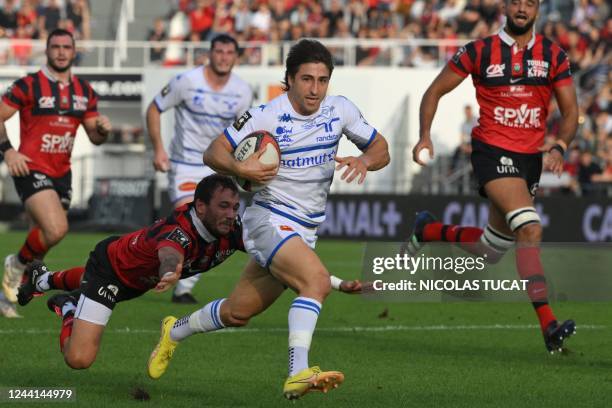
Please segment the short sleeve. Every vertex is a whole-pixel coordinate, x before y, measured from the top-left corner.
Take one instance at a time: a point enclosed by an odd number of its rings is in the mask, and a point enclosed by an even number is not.
[[[20,78],[13,83],[6,91],[2,97],[2,101],[9,106],[15,109],[20,109],[28,105],[30,100],[29,91],[25,78]]]
[[[569,59],[565,51],[558,47],[555,47],[557,52],[556,57],[553,61],[553,68],[551,72],[551,80],[554,87],[559,87],[567,85],[571,85],[573,83],[572,78],[570,64]]]
[[[192,244],[190,236],[184,230],[177,226],[171,230],[167,232],[160,234],[156,237],[157,241],[156,249],[160,250],[159,249],[163,247],[171,247],[175,249],[179,252],[184,255],[188,247]]]
[[[240,117],[235,120],[233,124],[224,130],[224,134],[225,136],[232,146],[235,149],[240,142],[247,136],[257,130],[264,130],[270,128],[266,124],[262,112],[262,107],[250,109],[243,113]]]
[[[366,150],[374,139],[378,131],[368,123],[354,103],[342,96],[340,96],[342,102],[343,114],[343,132],[351,142],[355,144],[362,151]]]
[[[186,82],[185,75],[181,74],[172,79],[167,85],[163,87],[161,91],[155,96],[154,101],[159,111],[163,112],[180,104],[182,100],[182,89],[187,81]]]
[[[88,91],[88,95],[87,108],[84,115],[85,119],[98,116],[99,115],[97,106],[98,100],[98,96],[91,86],[87,83]]]
[[[458,50],[448,62],[447,66],[456,73],[464,78],[473,72],[476,56],[476,50],[474,42],[470,42]]]

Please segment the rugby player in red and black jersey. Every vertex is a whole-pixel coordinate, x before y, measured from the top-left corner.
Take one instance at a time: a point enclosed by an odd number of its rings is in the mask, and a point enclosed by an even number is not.
[[[39,71],[19,79],[7,90],[0,103],[0,149],[32,225],[26,240],[17,255],[10,255],[6,258],[2,283],[3,293],[0,310],[6,317],[17,317],[14,305],[7,305],[7,301],[14,303],[25,265],[35,259],[43,259],[48,250],[59,242],[67,234],[68,224],[66,213],[71,201],[71,180],[70,157],[78,126],[83,126],[91,142],[97,145],[104,143],[111,128],[110,120],[97,112],[97,96],[89,84],[71,73],[71,68],[76,54],[74,38],[69,31],[58,29],[49,34],[46,47],[47,64]],[[8,138],[4,123],[18,111],[20,118],[20,142],[18,150],[13,147]]]
[[[26,279],[18,291],[19,304],[26,305],[37,293],[55,289],[70,290],[51,297],[47,303],[49,308],[63,318],[60,336],[60,346],[67,364],[76,369],[89,367],[95,360],[103,332],[116,303],[138,297],[151,289],[161,292],[169,288],[180,279],[190,277],[207,271],[223,262],[236,251],[244,251],[242,236],[242,226],[238,217],[239,201],[238,188],[229,177],[216,174],[204,178],[197,185],[193,202],[177,208],[169,217],[161,219],[150,226],[119,237],[110,237],[98,243],[90,255],[85,268],[79,267],[57,272],[50,272],[42,262],[32,262],[26,269]],[[358,293],[362,287],[360,281],[341,281],[339,290],[349,293]],[[206,305],[202,310],[209,309],[222,300],[218,299]],[[185,331],[180,320],[176,325],[178,330]],[[199,329],[194,325],[193,333]]]
[[[413,232],[405,246],[409,253],[415,254],[426,241],[441,241],[459,243],[462,247],[480,255],[487,254],[489,262],[499,260],[505,251],[516,244],[516,266],[521,279],[528,280],[527,291],[538,317],[547,349],[551,353],[562,349],[564,340],[575,332],[575,324],[570,319],[559,324],[548,303],[547,286],[540,257],[541,223],[533,202],[543,166],[558,175],[562,171],[565,151],[575,135],[578,115],[577,101],[567,56],[561,48],[543,36],[534,34],[534,26],[539,10],[539,0],[505,0],[506,25],[498,34],[472,42],[461,48],[429,87],[422,99],[420,109],[420,139],[413,151],[413,159],[423,166],[418,154],[426,148],[432,159],[434,150],[430,135],[430,127],[441,97],[459,85],[468,75],[472,76],[480,111],[479,124],[472,131],[472,166],[479,183],[480,193],[490,201],[488,224],[485,229],[442,224],[426,211],[418,213]],[[554,146],[544,147],[544,135],[549,103],[553,93],[562,115],[558,140]]]

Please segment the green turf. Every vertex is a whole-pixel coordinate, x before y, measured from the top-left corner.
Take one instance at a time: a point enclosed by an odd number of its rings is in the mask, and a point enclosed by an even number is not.
[[[526,327],[537,323],[529,304],[458,303],[450,304],[380,303],[334,292],[325,303],[314,339],[310,360],[326,369],[341,369],[346,375],[345,385],[328,395],[312,394],[297,402],[299,406],[464,407],[604,407],[612,405],[612,328],[609,303],[560,303],[553,306],[560,317],[573,317],[578,323],[578,334],[568,342],[572,353],[550,356],[545,351],[539,329]],[[73,387],[77,392],[77,406],[98,407],[139,406],[130,393],[139,386],[151,396],[146,406],[182,407],[243,406],[285,406],[293,404],[282,399],[281,389],[286,373],[287,309],[294,294],[288,293],[267,311],[253,320],[249,330],[193,336],[180,345],[166,375],[156,382],[145,375],[146,360],[157,341],[160,318],[166,315],[182,316],[195,308],[169,303],[169,294],[150,293],[139,299],[119,304],[110,321],[96,362],[89,370],[75,371],[65,366],[58,347],[59,319],[47,311],[43,298],[36,299],[26,308],[19,308],[25,319],[0,319],[0,386],[41,387]],[[195,296],[203,303],[230,292],[247,257],[239,253],[220,267],[206,274],[196,288]],[[317,251],[333,273],[346,278],[358,276],[362,245],[322,240]],[[83,264],[89,251],[102,236],[72,233],[48,255],[47,262],[52,269]],[[16,249],[24,238],[22,233],[0,234],[0,258]],[[378,332],[359,328],[396,327]],[[497,323],[511,328],[490,328]],[[581,324],[597,327],[579,329]]]

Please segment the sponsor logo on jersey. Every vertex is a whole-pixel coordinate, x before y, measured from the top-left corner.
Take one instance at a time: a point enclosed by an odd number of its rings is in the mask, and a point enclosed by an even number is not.
[[[284,225],[282,225],[278,228],[282,231],[294,231],[294,229],[290,226]]]
[[[49,96],[41,96],[38,101],[39,108],[44,109],[50,109],[54,108],[55,104],[55,97]]]
[[[190,240],[186,233],[181,229],[177,227],[170,233],[166,239],[170,241],[172,241],[180,245],[181,247],[186,248],[190,245]]]
[[[292,143],[293,143],[294,140],[289,136],[292,134],[293,128],[291,127],[289,128],[285,126],[280,126],[276,128],[275,132],[277,136],[276,140],[279,145],[281,144],[285,144],[286,145]]]
[[[107,300],[113,303],[116,303],[116,297],[118,293],[119,290],[117,286],[110,284],[105,287],[101,286],[98,290],[98,295]]]
[[[83,111],[87,110],[88,98],[85,96],[74,95],[73,98],[73,109]]]
[[[51,179],[48,178],[45,174],[39,173],[33,173],[33,177],[37,180],[32,183],[32,187],[36,190],[40,189],[44,187],[53,187],[53,183]]]
[[[498,174],[518,174],[519,172],[518,168],[515,167],[512,159],[508,157],[504,156],[503,155],[500,159],[500,165],[497,166],[497,170]]]
[[[170,86],[170,84],[167,84],[161,91],[161,96],[163,97],[167,96],[171,89]]]
[[[486,74],[487,78],[501,77],[505,76],[504,75],[505,64],[493,64],[489,66],[488,66],[486,70]]]
[[[240,131],[248,121],[252,118],[251,114],[247,111],[235,121],[232,126],[238,131]]]
[[[293,123],[293,121],[291,115],[287,113],[283,113],[283,114],[278,116],[278,121],[280,122],[284,122]]]
[[[332,151],[304,157],[299,156],[295,158],[287,159],[281,158],[280,163],[281,166],[289,168],[301,168],[312,167],[322,165],[334,161],[334,157],[336,153],[336,149],[332,150]]]
[[[178,186],[178,190],[181,191],[194,191],[196,188],[197,184],[194,182],[184,182],[186,183],[182,183]]]
[[[44,134],[42,137],[42,142],[40,151],[44,153],[51,153],[55,154],[62,153],[70,153],[72,150],[74,142],[74,138],[70,132],[67,132],[63,135]]]
[[[549,62],[540,60],[527,60],[528,69],[527,73],[529,77],[546,78],[548,75],[549,66]]]
[[[528,91],[525,86],[521,85],[510,85],[507,90],[501,91],[500,94],[501,97],[516,97],[521,98],[526,97],[530,97],[534,96],[532,91]]]
[[[462,55],[466,52],[466,48],[463,46],[460,48],[459,48],[452,58],[452,61],[456,63],[459,63],[459,61]]]
[[[528,108],[528,104],[523,104],[518,108],[507,108],[499,106],[494,108],[494,120],[498,123],[508,127],[528,129],[533,128],[539,128],[541,125],[540,117],[542,109],[540,107]]]

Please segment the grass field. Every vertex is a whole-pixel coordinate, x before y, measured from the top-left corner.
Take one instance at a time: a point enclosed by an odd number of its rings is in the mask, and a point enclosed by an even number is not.
[[[559,318],[574,318],[578,325],[578,334],[568,342],[571,352],[552,356],[546,353],[530,304],[458,303],[453,304],[381,303],[333,292],[326,302],[319,320],[310,356],[312,364],[320,364],[322,368],[342,370],[346,376],[346,384],[328,395],[312,394],[294,404],[302,406],[405,407],[608,407],[612,405],[612,323],[609,303],[560,303],[553,306]],[[147,378],[145,371],[147,359],[158,338],[159,322],[166,315],[182,316],[196,308],[189,306],[178,306],[169,302],[170,295],[150,293],[136,300],[118,304],[109,323],[97,360],[89,370],[75,372],[65,365],[59,352],[58,339],[60,320],[46,309],[44,298],[35,299],[27,308],[20,308],[23,319],[0,319],[0,387],[71,387],[76,390],[77,406],[98,407],[140,406],[131,394],[135,388],[143,388],[150,396],[147,406],[181,407],[246,406],[285,406],[293,404],[282,399],[281,388],[286,375],[287,311],[294,294],[288,292],[268,310],[253,320],[248,328],[191,337],[180,345],[166,375],[156,382]],[[317,251],[332,272],[344,278],[356,278],[361,268],[362,245],[352,243],[321,241]],[[195,295],[203,303],[222,296],[231,290],[247,257],[239,253],[218,268],[206,274],[197,286]],[[54,269],[84,264],[89,251],[103,235],[72,233],[45,260]],[[17,249],[24,237],[22,233],[0,233],[0,258]]]

